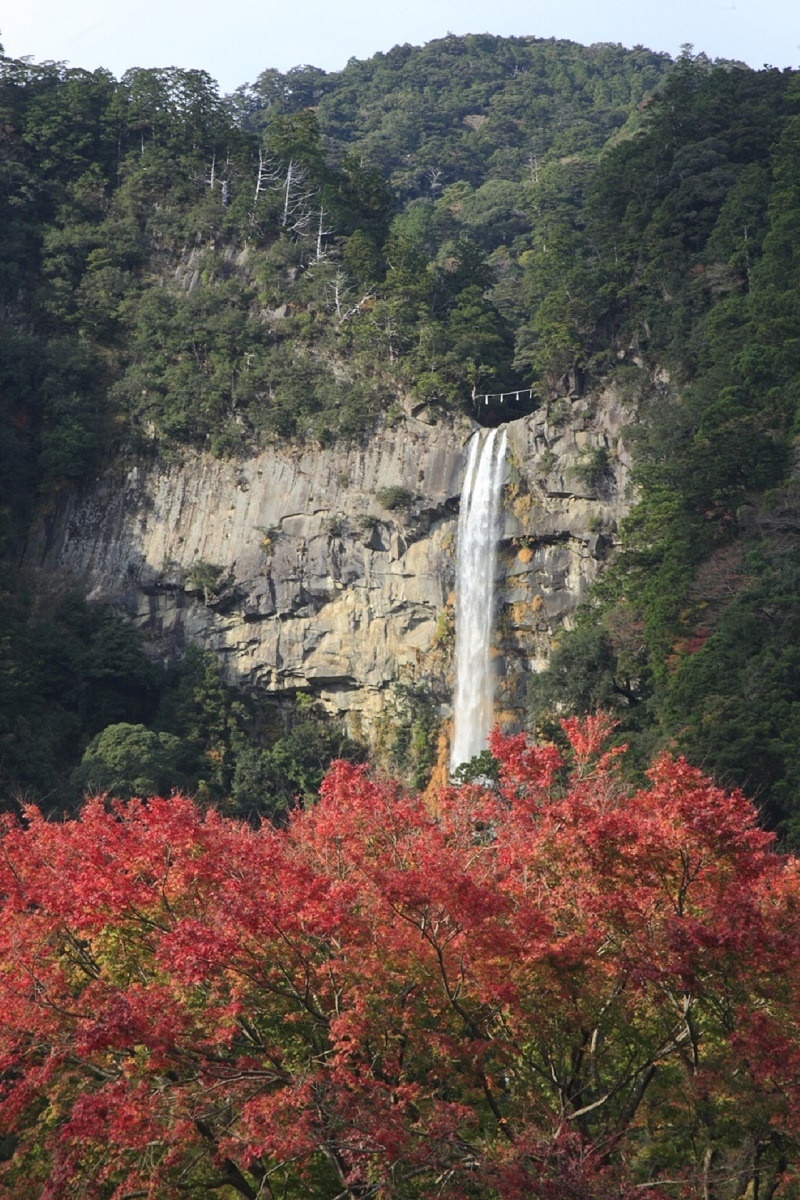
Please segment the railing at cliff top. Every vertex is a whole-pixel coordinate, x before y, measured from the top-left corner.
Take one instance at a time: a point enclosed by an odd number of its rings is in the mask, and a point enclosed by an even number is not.
[[[498,402],[502,404],[507,398],[515,397],[516,402],[520,402],[521,398],[532,398],[533,394],[533,388],[526,389],[516,389],[502,393],[490,393],[478,395],[473,391],[472,396],[473,403],[478,405],[482,402],[488,406],[490,402]]]

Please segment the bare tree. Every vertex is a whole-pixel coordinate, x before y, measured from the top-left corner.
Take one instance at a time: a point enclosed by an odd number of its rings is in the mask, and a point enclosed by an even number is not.
[[[266,188],[275,186],[280,175],[273,161],[264,156],[263,151],[259,150],[259,162],[251,214],[251,223],[255,223],[258,203],[262,193]]]
[[[427,181],[430,189],[431,195],[435,197],[438,192],[443,189],[442,178],[444,173],[442,169],[433,166],[429,166],[423,171],[423,176]]]
[[[315,197],[314,189],[309,186],[305,172],[294,160],[290,160],[280,187],[283,195],[283,210],[281,224],[284,229],[297,234],[306,232],[312,219],[312,203]]]
[[[331,236],[333,232],[333,228],[325,228],[325,214],[322,205],[320,205],[319,212],[319,217],[317,230],[316,245],[315,262],[320,262],[326,256],[327,252],[325,244],[325,239]]]
[[[337,269],[327,289],[331,299],[332,305],[337,317],[337,325],[340,326],[357,314],[366,305],[375,298],[376,294],[375,290],[365,293],[359,300],[354,300],[355,294],[351,286],[349,278],[343,270]]]
[[[223,179],[218,178],[216,159],[216,155],[214,155],[210,164],[208,174],[205,178],[205,182],[212,192],[219,184],[221,204],[223,208],[228,206],[229,200],[229,176],[231,166],[230,159],[226,159],[226,177]]]

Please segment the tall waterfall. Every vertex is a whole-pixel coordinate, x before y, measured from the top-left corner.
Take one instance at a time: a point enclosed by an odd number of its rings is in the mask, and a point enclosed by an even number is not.
[[[456,682],[454,696],[454,727],[450,761],[452,770],[485,750],[493,716],[494,673],[491,655],[491,635],[494,611],[494,594],[500,503],[505,471],[506,430],[502,429],[478,430],[471,440],[460,509],[458,529],[456,590]]]

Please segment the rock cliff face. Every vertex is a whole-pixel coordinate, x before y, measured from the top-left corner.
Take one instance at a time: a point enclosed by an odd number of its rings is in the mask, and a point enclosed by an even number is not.
[[[224,462],[205,456],[187,457],[181,464],[138,465],[124,479],[110,473],[71,499],[41,532],[27,557],[48,571],[66,571],[80,579],[93,599],[111,602],[147,631],[158,654],[171,657],[192,641],[218,654],[230,682],[279,694],[311,689],[330,711],[344,715],[352,734],[371,737],[393,683],[426,683],[446,718],[452,667],[453,590],[458,504],[472,424],[465,418],[429,424],[409,416],[361,448],[271,449],[243,462]],[[521,717],[526,675],[545,662],[553,632],[567,620],[613,546],[618,519],[625,510],[626,456],[619,440],[624,414],[618,396],[611,390],[590,399],[557,402],[549,411],[509,423],[508,470],[498,584],[497,644],[503,664],[499,706],[510,724]]]

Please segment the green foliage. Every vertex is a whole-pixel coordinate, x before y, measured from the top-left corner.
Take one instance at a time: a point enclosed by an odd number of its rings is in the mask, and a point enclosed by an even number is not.
[[[703,760],[717,778],[744,788],[763,805],[765,819],[772,825],[781,825],[795,845],[800,831],[800,813],[797,802],[800,768],[800,552],[763,543],[762,550],[753,552],[718,614],[704,614],[708,622],[700,635],[676,663],[665,699],[665,722],[674,733],[677,743],[691,758]]]
[[[609,452],[605,446],[597,446],[583,451],[573,471],[576,480],[593,491],[601,491],[609,476],[611,462]]]
[[[443,186],[461,178],[477,188],[486,176],[499,180],[514,179],[534,171],[545,155],[562,156],[605,141],[612,132],[627,123],[638,102],[655,87],[671,60],[641,48],[630,52],[617,45],[600,44],[587,48],[568,42],[527,37],[503,38],[488,35],[448,36],[421,47],[399,46],[365,61],[351,60],[343,72],[328,74],[304,67],[280,77],[270,70],[242,93],[250,122],[258,126],[273,119],[276,112],[296,112],[313,104],[324,137],[338,153],[354,146],[365,161],[389,177],[392,189],[404,196],[437,195]]]
[[[83,479],[122,437],[142,447],[154,442],[208,447],[216,453],[236,453],[262,435],[352,436],[363,433],[383,402],[383,387],[368,376],[342,382],[336,334],[327,318],[328,279],[338,252],[331,238],[351,236],[365,219],[363,234],[378,252],[387,210],[386,197],[368,171],[349,161],[339,173],[326,165],[313,116],[300,114],[274,129],[263,153],[252,135],[242,133],[209,77],[198,71],[130,71],[119,81],[54,65],[38,67],[6,60],[0,70],[0,112],[9,136],[0,182],[0,208],[6,232],[0,263],[0,294],[5,353],[1,362],[4,413],[25,436],[7,435],[0,453],[14,455],[23,477],[7,499],[10,533],[24,516],[23,482],[43,480],[46,490]],[[268,306],[293,311],[280,325],[266,319]],[[283,218],[288,202],[302,206],[289,229]],[[309,189],[300,189],[301,166]]]
[[[427,686],[396,683],[385,709],[378,735],[379,751],[382,761],[392,770],[399,773],[413,788],[423,788],[429,781],[436,758],[436,741],[439,724],[434,697]]]
[[[387,485],[376,490],[375,497],[379,504],[386,509],[393,511],[407,509],[413,504],[415,497],[411,491],[401,485]]]
[[[207,604],[212,597],[217,596],[229,582],[230,574],[226,574],[224,567],[201,560],[197,560],[184,574],[184,586],[186,590],[201,594]]]
[[[315,705],[303,705],[303,697],[299,695],[295,716],[289,728],[268,749],[252,743],[239,750],[233,775],[231,791],[235,812],[245,817],[262,816],[274,823],[284,823],[289,812],[299,804],[311,802],[316,795],[325,771],[335,758],[358,762],[365,761],[366,748],[346,735],[318,711]]]
[[[322,525],[325,532],[330,538],[341,538],[347,530],[347,518],[342,514],[333,514],[323,519]]]
[[[79,766],[72,774],[71,785],[80,795],[111,794],[124,800],[136,796],[166,795],[185,786],[186,781],[183,769],[188,751],[180,739],[168,733],[156,733],[141,725],[120,723],[108,726],[92,740],[84,753]]]
[[[558,703],[568,712],[590,711],[615,707],[620,689],[614,674],[615,658],[609,638],[605,630],[585,614],[574,631],[563,636],[552,652],[547,672],[532,677],[529,686],[529,700],[532,714],[538,728],[549,713],[553,712]]]
[[[177,736],[190,751],[186,764],[188,787],[203,801],[212,802],[249,819],[283,820],[295,805],[314,794],[324,772],[335,757],[361,761],[365,748],[343,733],[337,722],[326,717],[311,700],[299,695],[294,705],[284,705],[280,710],[262,698],[238,692],[223,682],[218,661],[211,655],[190,646],[183,658],[168,671],[154,726]]]
[[[454,786],[459,787],[472,783],[476,783],[482,786],[496,785],[499,779],[501,764],[488,749],[483,751],[478,755],[474,756],[468,761],[460,764],[452,774],[451,782]]]
[[[60,809],[72,796],[66,781],[87,743],[110,724],[151,722],[158,702],[159,673],[143,652],[142,640],[132,627],[107,609],[89,609],[78,590],[36,577],[3,575],[0,611],[0,800],[5,808],[17,795],[37,796],[48,809]]]

